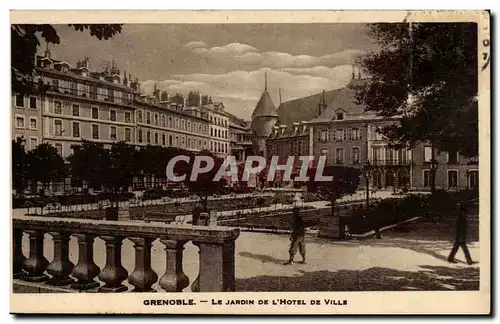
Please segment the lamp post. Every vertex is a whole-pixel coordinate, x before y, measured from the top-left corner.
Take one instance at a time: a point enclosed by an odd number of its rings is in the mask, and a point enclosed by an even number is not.
[[[371,177],[371,173],[373,168],[368,159],[367,161],[363,168],[363,175],[365,179],[366,187],[366,204],[367,212],[369,212],[368,208],[369,208],[370,203],[369,198],[369,186]],[[373,228],[377,239],[382,239],[379,227],[376,220],[372,223],[374,224],[374,228]],[[375,217],[377,216],[372,214],[374,213],[372,213],[371,217]]]
[[[371,176],[372,167],[368,159],[367,161],[363,168],[363,175],[365,179],[366,191],[366,205],[368,208],[369,204],[369,187]]]
[[[436,172],[438,165],[438,164],[437,160],[433,159],[431,159],[429,166],[430,166],[431,178],[431,193],[434,193],[436,189]]]

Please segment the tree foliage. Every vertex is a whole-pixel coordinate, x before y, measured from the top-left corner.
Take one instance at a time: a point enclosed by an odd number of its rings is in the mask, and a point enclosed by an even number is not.
[[[104,185],[108,170],[109,156],[108,150],[104,149],[103,144],[84,140],[81,145],[77,145],[73,146],[73,153],[68,158],[71,170],[71,176],[87,183],[90,188],[100,188]]]
[[[52,181],[60,181],[64,179],[66,175],[65,169],[66,170],[63,158],[58,153],[57,149],[48,143],[42,143],[32,150],[27,155],[27,171],[28,179],[36,182],[42,182],[46,188]]]
[[[371,25],[370,35],[379,45],[379,49],[360,59],[360,63],[369,77],[365,85],[358,87],[357,96],[358,102],[364,105],[367,111],[373,111],[380,116],[401,116],[401,122],[384,128],[382,132],[389,138],[394,146],[414,145],[423,142],[431,142],[436,149],[452,152],[456,151],[465,156],[478,156],[478,108],[477,103],[478,79],[477,44],[477,25],[473,23],[383,23]]]
[[[191,175],[193,171],[193,167],[195,158],[193,156],[190,160],[190,163],[179,162],[176,164],[182,165],[184,169],[178,171],[186,176],[184,183],[188,189],[188,190],[199,197],[204,210],[207,210],[208,201],[208,197],[217,194],[224,192],[224,188],[227,184],[227,180],[223,178],[217,181],[214,181],[216,175],[223,163],[223,159],[219,158],[210,152],[205,150],[198,153],[197,156],[204,156],[212,158],[214,161],[214,167],[207,172],[198,174],[195,180],[191,181]],[[206,162],[202,161],[201,168],[203,168],[207,166]]]
[[[12,186],[18,193],[22,193],[26,187],[27,179],[27,158],[27,154],[23,145],[22,144],[21,139],[18,138],[17,140],[12,140]]]
[[[43,90],[38,85],[35,76],[35,58],[42,39],[47,43],[60,44],[60,38],[55,28],[49,24],[11,24],[11,74],[12,90],[17,93],[25,94],[26,93],[37,93]],[[121,32],[122,25],[118,24],[69,24],[77,31],[89,31],[90,35],[101,40],[106,40]]]
[[[334,214],[335,202],[344,196],[355,193],[359,185],[361,172],[359,169],[350,167],[336,166],[324,166],[322,173],[323,176],[331,176],[333,181],[316,181],[315,176],[317,172],[317,168],[312,168],[308,170],[309,181],[307,183],[307,191],[319,197],[323,200],[331,201],[332,216]]]

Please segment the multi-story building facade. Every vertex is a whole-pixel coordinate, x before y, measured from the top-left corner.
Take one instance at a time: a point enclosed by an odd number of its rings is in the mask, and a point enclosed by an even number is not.
[[[230,154],[229,122],[229,118],[225,111],[224,105],[220,102],[213,103],[208,103],[202,106],[202,110],[207,113],[209,120],[209,126],[210,146],[209,150],[217,155],[222,157],[226,156]]]
[[[84,140],[89,140],[102,143],[107,147],[118,140],[139,146],[149,145],[172,146],[194,151],[208,150],[220,154],[229,154],[228,118],[221,103],[206,102],[204,106],[186,106],[186,100],[179,93],[169,99],[167,92],[161,93],[156,87],[152,95],[141,94],[140,82],[125,73],[121,74],[117,66],[113,63],[101,72],[91,72],[89,57],[77,63],[76,68],[72,68],[70,64],[51,58],[50,51],[46,51],[45,56],[37,56],[36,73],[40,83],[44,85],[46,90],[39,95],[22,97],[18,94],[13,94],[12,101],[14,124],[12,128],[12,138],[21,138],[29,151],[42,142],[47,142],[54,146],[63,158],[67,158],[72,152],[72,146]]]
[[[371,187],[378,189],[406,188],[410,190],[430,190],[432,150],[431,145],[421,144],[411,148],[395,149],[391,148],[387,139],[381,134],[380,129],[389,124],[398,122],[398,118],[381,118],[371,113],[367,113],[360,105],[356,104],[354,86],[364,81],[354,78],[349,85],[340,89],[304,98],[308,105],[302,105],[300,100],[293,100],[299,104],[283,103],[278,110],[279,119],[267,141],[268,156],[278,155],[283,164],[288,156],[300,154],[314,156],[316,160],[321,156],[326,156],[326,165],[350,166],[362,169],[369,163],[371,170],[370,175]],[[437,167],[436,172],[436,188],[449,189],[461,189],[478,187],[478,159],[466,159],[456,153],[440,152],[434,154]],[[303,118],[310,113],[310,120],[292,119],[293,115]],[[310,98],[316,98],[316,104],[312,104]],[[282,125],[280,120],[286,120],[288,124]],[[361,184],[364,185],[364,177]]]
[[[244,161],[248,155],[252,155],[252,132],[250,128],[250,123],[247,122],[231,114],[226,112],[229,119],[229,132],[230,150],[230,154],[235,157],[236,161]]]

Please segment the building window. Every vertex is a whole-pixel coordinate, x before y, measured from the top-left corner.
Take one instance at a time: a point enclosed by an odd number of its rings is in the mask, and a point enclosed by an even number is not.
[[[36,97],[32,96],[29,99],[29,107],[32,109],[37,109],[37,101]]]
[[[158,113],[155,113],[154,118],[154,124],[157,125],[158,125],[159,121],[159,118]]]
[[[432,158],[432,147],[430,146],[425,146],[424,149],[424,162],[431,162]]]
[[[187,147],[190,148],[191,146],[191,138],[187,138]]]
[[[72,125],[72,136],[75,137],[80,137],[80,129],[79,125],[80,126],[79,122],[73,122]]]
[[[143,132],[140,128],[138,131],[138,142],[141,143],[143,142]]]
[[[52,86],[51,90],[53,91],[57,91],[58,93],[59,89],[59,80],[55,79],[53,79],[52,82]]]
[[[210,128],[210,136],[213,137],[213,130],[214,129]]]
[[[80,108],[78,104],[73,104],[72,107],[72,115],[75,116],[79,116],[79,108]]]
[[[127,123],[131,123],[131,113],[129,112],[125,112],[125,122]]]
[[[146,136],[146,142],[149,144],[151,141],[151,136],[150,131],[147,131]]]
[[[93,99],[97,99],[98,88],[97,85],[91,85],[90,88],[90,98]]]
[[[60,120],[54,120],[54,132],[55,136],[62,136],[62,121]]]
[[[448,170],[448,188],[457,188],[458,186],[458,171],[456,170]]]
[[[37,122],[37,118],[35,117],[30,117],[30,129],[35,130],[38,128],[37,125],[38,127]]]
[[[111,109],[110,112],[109,117],[110,121],[116,121],[116,110]]]
[[[92,109],[92,119],[99,119],[99,111],[98,107],[94,107],[90,108]]]
[[[362,136],[359,128],[353,128],[352,131],[352,140],[361,140],[362,138]]]
[[[169,135],[169,146],[173,146],[173,139],[172,135]]]
[[[158,144],[158,133],[155,132],[154,135],[154,143],[157,144]]]
[[[344,162],[344,149],[342,148],[336,148],[336,164],[343,164]]]
[[[163,132],[162,137],[162,145],[165,146],[166,144],[166,136]]]
[[[137,113],[137,122],[142,123],[143,121],[142,114],[142,110],[138,110]]]
[[[35,149],[38,145],[38,138],[36,137],[30,137],[30,148],[31,150]]]
[[[328,140],[328,131],[326,130],[322,130],[320,133],[320,141],[323,142],[327,142]]]
[[[63,147],[62,143],[55,143],[54,147],[55,147],[59,155],[62,156],[63,154]]]
[[[163,113],[161,116],[161,126],[164,127],[166,126],[166,117]]]
[[[173,117],[169,116],[168,121],[168,127],[172,127],[172,118]]]
[[[334,132],[336,132],[335,139],[337,141],[342,141],[344,137],[344,130],[342,129],[338,129]]]
[[[116,140],[117,138],[117,130],[115,126],[110,126],[110,139],[112,140]]]
[[[474,189],[478,188],[478,185],[479,175],[477,170],[469,170],[468,175],[468,186],[470,189]]]
[[[182,119],[181,122],[181,129],[184,130],[185,130],[185,120]]]
[[[107,97],[108,101],[114,101],[114,90],[112,89],[108,89],[108,95]]]
[[[62,105],[60,101],[54,101],[54,113],[57,114],[62,114]]]
[[[77,83],[73,82],[71,82],[70,85],[70,93],[74,95],[77,95]]]
[[[360,149],[356,147],[354,148],[352,148],[352,163],[355,164],[359,164],[360,162],[360,154],[359,156]]]
[[[175,146],[179,146],[179,139],[177,135],[175,138]]]
[[[24,129],[25,127],[25,120],[23,116],[16,116],[16,128],[20,128]]]
[[[336,115],[336,119],[339,120],[343,120],[344,118],[344,113],[342,112],[337,112]]]
[[[430,177],[431,175],[430,170],[424,170],[423,173],[423,179],[424,187],[430,187]]]
[[[99,125],[97,124],[92,124],[92,139],[99,139]]]
[[[129,128],[125,128],[125,141],[129,142],[130,140],[131,142],[131,129]]]
[[[151,113],[148,111],[146,114],[147,118],[146,116],[146,122],[147,124],[151,124]]]
[[[24,107],[24,96],[20,95],[21,94],[16,94],[15,97],[15,103],[17,107],[25,108]]]

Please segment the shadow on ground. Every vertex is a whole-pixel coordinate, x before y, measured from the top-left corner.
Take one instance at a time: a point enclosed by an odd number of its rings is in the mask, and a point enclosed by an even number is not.
[[[279,276],[260,276],[236,280],[236,291],[394,291],[417,290],[479,290],[479,268],[473,267],[456,268],[440,266],[431,266],[421,265],[422,270],[414,272],[396,270],[388,268],[375,267],[364,270],[317,271],[311,272],[300,271],[299,275],[291,277]]]

